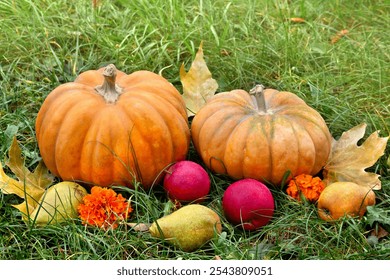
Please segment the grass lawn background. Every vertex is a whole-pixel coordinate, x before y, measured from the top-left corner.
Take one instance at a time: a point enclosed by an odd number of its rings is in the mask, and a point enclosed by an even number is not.
[[[90,1],[1,0],[0,5],[0,154],[3,165],[13,136],[18,136],[28,168],[33,169],[40,160],[34,129],[35,117],[45,97],[58,85],[73,80],[81,72],[114,63],[118,69],[128,73],[143,69],[160,73],[181,91],[179,70],[182,63],[189,67],[202,40],[207,65],[219,85],[219,92],[240,88],[248,90],[259,82],[268,87],[294,92],[322,114],[336,140],[345,131],[361,123],[367,123],[366,136],[379,129],[382,137],[390,135],[389,59],[389,3],[383,0],[361,1],[338,0],[288,1],[278,0],[238,1],[177,1],[173,0],[103,1],[96,9]],[[192,253],[185,253],[146,234],[134,232],[124,225],[114,231],[85,228],[78,220],[62,226],[52,226],[40,229],[24,225],[18,212],[11,206],[16,197],[0,195],[0,259],[213,259],[216,255],[223,259],[390,259],[390,241],[388,235],[379,239],[369,237],[373,229],[389,225],[390,199],[390,168],[386,162],[390,154],[389,143],[384,156],[369,170],[381,175],[382,189],[378,191],[375,212],[360,219],[345,219],[333,224],[323,222],[317,216],[315,205],[298,203],[288,199],[283,189],[272,189],[277,207],[273,221],[259,231],[246,232],[228,223],[222,215],[221,198],[231,180],[211,174],[212,190],[207,205],[221,214],[224,232],[208,245]],[[149,192],[120,189],[124,195],[132,196],[135,211],[130,221],[150,222],[170,212],[172,208],[160,186]],[[349,30],[347,34],[334,43],[330,41],[342,30]],[[188,159],[198,161],[198,157],[192,148]],[[296,17],[303,18],[305,23],[297,23],[289,20]]]

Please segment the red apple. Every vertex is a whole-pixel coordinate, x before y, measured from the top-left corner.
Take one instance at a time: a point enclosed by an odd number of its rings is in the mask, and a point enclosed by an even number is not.
[[[246,230],[255,230],[267,224],[272,218],[274,211],[274,199],[272,194],[268,187],[259,181],[252,179],[242,179],[231,184],[224,192],[222,203],[224,214],[228,221],[235,225],[241,225]]]
[[[209,193],[210,189],[210,179],[205,169],[200,165],[194,162],[185,160],[176,163],[169,167],[164,178],[163,182],[163,186],[168,195],[171,200],[176,201],[183,203],[194,202],[202,202]]]

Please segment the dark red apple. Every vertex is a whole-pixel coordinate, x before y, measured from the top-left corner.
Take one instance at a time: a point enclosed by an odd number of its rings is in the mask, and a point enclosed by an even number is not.
[[[164,178],[163,182],[163,186],[168,195],[171,200],[176,201],[183,203],[194,202],[202,202],[209,193],[210,189],[210,179],[205,169],[200,165],[192,161],[183,160],[176,163],[169,167]]]
[[[259,181],[252,179],[242,179],[231,184],[224,192],[222,203],[224,214],[228,221],[235,225],[241,225],[246,230],[255,230],[267,224],[273,216],[275,204],[273,196],[269,188]]]

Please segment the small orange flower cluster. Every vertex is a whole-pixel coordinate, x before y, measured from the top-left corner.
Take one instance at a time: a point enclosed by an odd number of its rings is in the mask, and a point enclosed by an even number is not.
[[[291,179],[286,190],[288,195],[301,202],[301,195],[303,195],[308,201],[313,202],[317,201],[321,193],[325,189],[325,185],[319,177],[314,177],[314,178],[310,175],[305,174],[301,174]]]
[[[78,209],[80,217],[83,223],[83,224],[87,224],[100,227],[104,229],[108,229],[110,228],[115,229],[118,225],[119,222],[127,219],[132,210],[129,204],[126,200],[121,194],[117,194],[114,190],[95,186],[91,188],[91,193],[83,197],[83,203],[79,205]]]

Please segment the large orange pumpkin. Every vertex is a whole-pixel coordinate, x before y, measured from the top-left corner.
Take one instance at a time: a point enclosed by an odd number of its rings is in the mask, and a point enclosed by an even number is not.
[[[332,137],[324,120],[318,112],[309,106],[295,94],[288,92],[281,92],[274,89],[264,89],[260,84],[249,93],[243,90],[235,90],[217,94],[207,102],[205,106],[195,115],[191,125],[191,130],[194,146],[206,165],[214,172],[228,175],[235,179],[246,178],[251,178],[277,185],[281,183],[287,174],[291,176],[302,174],[317,174],[325,164],[330,153]]]
[[[47,97],[41,107],[36,120],[36,135],[42,159],[50,171],[64,180],[74,180],[102,186],[121,185],[133,187],[135,181],[141,182],[144,188],[149,188],[159,176],[160,172],[171,163],[185,159],[189,148],[190,134],[185,104],[179,92],[163,77],[148,71],[138,71],[128,75],[118,70],[111,64],[104,68],[87,71],[79,75],[74,82],[62,84],[53,90]]]

